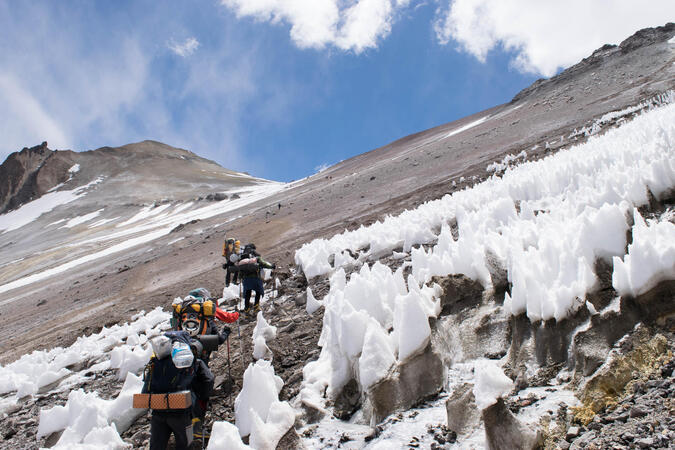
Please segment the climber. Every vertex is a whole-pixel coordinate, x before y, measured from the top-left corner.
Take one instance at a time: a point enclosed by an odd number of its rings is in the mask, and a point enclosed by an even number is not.
[[[237,321],[239,317],[239,312],[228,312],[218,307],[216,302],[211,299],[209,290],[202,288],[198,288],[193,290],[184,298],[177,297],[172,304],[173,314],[171,321],[173,329],[177,331],[184,330],[192,337],[215,335],[219,336],[216,347],[226,341],[231,331],[229,327],[224,326],[219,333],[214,319],[218,320],[227,324],[233,323]],[[209,346],[201,353],[200,358],[208,364],[210,357],[210,353],[214,350],[213,346]]]
[[[244,293],[245,307],[244,312],[247,314],[256,314],[260,308],[259,303],[261,298],[264,294],[264,288],[261,276],[263,268],[275,269],[276,265],[266,261],[257,253],[255,244],[247,244],[242,253],[240,261],[235,265],[235,269],[239,272],[239,276],[242,281]],[[253,291],[256,293],[254,305],[250,306],[250,298]]]
[[[230,238],[225,240],[223,247],[223,255],[226,259],[226,261],[223,265],[223,267],[226,271],[225,285],[227,288],[230,284],[230,278],[236,285],[237,281],[237,273],[232,270],[233,267],[240,258],[240,241],[235,239]]]
[[[152,409],[150,446],[150,450],[165,450],[171,433],[173,433],[176,441],[175,449],[188,449],[193,439],[193,417],[203,418],[214,383],[214,377],[205,362],[195,355],[195,344],[185,331],[172,331],[151,340],[153,355],[144,371],[142,393],[159,394],[166,394],[190,391],[192,407],[176,409]]]

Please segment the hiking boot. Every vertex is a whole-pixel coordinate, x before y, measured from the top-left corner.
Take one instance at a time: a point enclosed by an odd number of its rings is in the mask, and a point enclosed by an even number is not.
[[[252,311],[253,315],[257,315],[257,314],[261,309],[259,304],[256,304],[252,309]]]
[[[193,418],[192,420],[193,434],[193,438],[195,441],[200,440],[203,438],[207,440],[210,436],[211,435],[207,431],[203,431],[202,422],[199,418]]]

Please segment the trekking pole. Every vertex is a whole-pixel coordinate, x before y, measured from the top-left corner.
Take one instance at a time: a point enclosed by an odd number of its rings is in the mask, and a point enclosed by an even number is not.
[[[228,363],[228,371],[229,383],[233,385],[233,379],[231,375],[231,371],[230,350],[229,337],[228,335],[227,343]],[[232,404],[231,403],[231,394],[233,389],[232,385],[228,393],[228,403]]]
[[[244,357],[242,340],[240,331],[240,327],[239,318],[237,320],[237,327],[239,340],[240,346],[240,357],[242,369],[242,376],[243,378],[244,366]]]

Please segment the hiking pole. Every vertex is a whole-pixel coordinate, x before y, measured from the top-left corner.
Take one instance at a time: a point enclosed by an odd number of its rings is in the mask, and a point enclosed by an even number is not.
[[[242,376],[243,378],[244,366],[244,361],[243,346],[241,337],[240,328],[239,317],[237,320],[237,327],[239,340],[240,346],[240,357],[242,369]]]
[[[233,379],[231,375],[231,368],[230,353],[229,334],[228,336],[227,343],[228,363],[228,371],[229,383],[233,385]],[[228,392],[228,403],[232,404],[231,403],[231,395],[233,388],[233,386],[231,386]]]

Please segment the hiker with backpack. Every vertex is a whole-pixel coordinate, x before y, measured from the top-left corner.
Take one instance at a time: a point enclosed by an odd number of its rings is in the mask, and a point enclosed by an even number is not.
[[[243,285],[245,305],[244,311],[246,314],[257,313],[260,308],[259,303],[261,298],[264,294],[264,288],[261,276],[263,268],[275,269],[276,265],[266,261],[257,253],[255,244],[251,244],[246,245],[242,253],[241,258],[235,265],[235,269],[238,273]],[[254,290],[256,294],[253,307],[250,304],[250,296]]]
[[[225,240],[223,247],[223,257],[225,257],[226,261],[223,265],[223,269],[226,269],[225,285],[227,288],[230,284],[230,278],[236,285],[237,281],[237,272],[233,270],[233,268],[240,258],[240,241],[235,239],[230,238]]]
[[[172,331],[152,339],[153,354],[144,371],[142,394],[149,394],[146,407],[152,408],[150,450],[165,450],[171,433],[175,434],[176,450],[188,449],[193,439],[193,416],[201,420],[195,421],[201,424],[214,383],[214,377],[205,362],[198,357],[199,345],[192,340],[186,331]],[[180,406],[173,407],[172,401],[180,403]],[[170,398],[174,394],[174,401]]]
[[[171,321],[172,329],[179,331],[185,331],[192,337],[212,335],[218,336],[217,342],[204,349],[199,356],[207,365],[210,359],[210,354],[213,349],[227,340],[231,332],[229,327],[224,325],[220,332],[216,326],[215,319],[230,324],[236,322],[239,318],[239,312],[228,312],[221,309],[212,299],[208,290],[204,288],[198,288],[189,292],[185,299],[176,298],[172,304],[173,314]]]

